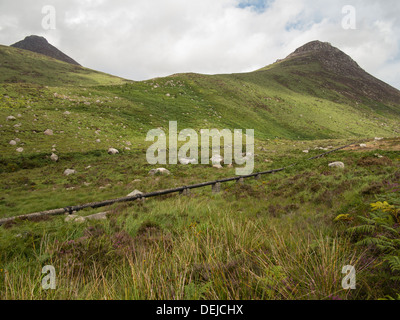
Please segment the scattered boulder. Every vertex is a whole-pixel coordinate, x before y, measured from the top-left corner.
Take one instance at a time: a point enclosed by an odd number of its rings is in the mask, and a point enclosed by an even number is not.
[[[76,174],[76,170],[71,169],[67,169],[64,171],[64,175],[68,176],[74,174]]]
[[[9,116],[5,119],[7,119],[7,121],[15,121],[16,119],[17,118],[13,116]]]
[[[73,214],[72,215],[68,215],[65,219],[65,222],[75,222],[82,223],[86,221],[85,217],[80,216]]]
[[[344,163],[342,162],[341,162],[337,161],[339,162],[334,162],[329,164],[329,167],[338,168],[344,169],[345,167]]]
[[[65,218],[65,220],[63,221],[67,222],[71,222],[75,220],[77,217],[78,219],[78,216],[73,214],[69,215]]]
[[[303,150],[303,153],[307,153],[308,155],[309,151],[310,150]]]
[[[21,153],[25,150],[21,147],[16,149],[17,152]]]
[[[12,140],[9,142],[9,144],[14,146],[18,143],[14,140]]]
[[[127,197],[131,197],[139,195],[141,195],[144,193],[138,190],[134,190],[134,191],[128,194]],[[145,201],[145,198],[141,198],[141,199],[139,198],[140,201]]]
[[[193,164],[195,164],[197,162],[196,159],[192,158],[179,158],[179,162],[184,165]]]
[[[48,129],[44,131],[44,134],[49,136],[53,135],[53,130],[49,129]]]
[[[155,168],[157,169],[153,169],[149,171],[149,175],[152,175],[153,176],[157,174],[166,175],[170,175],[170,171],[164,168]]]
[[[213,164],[217,164],[223,161],[223,157],[220,155],[215,155],[211,158],[210,159]]]
[[[361,149],[362,148],[366,148],[368,146],[365,144],[360,144]]]
[[[68,111],[66,111],[62,114],[66,115],[70,115],[72,113]]]
[[[375,137],[375,141],[380,141],[384,139],[380,137]]]
[[[119,151],[117,149],[113,148],[109,148],[108,150],[108,154],[112,155],[119,154]]]
[[[52,161],[56,162],[60,159],[59,158],[56,154],[52,153],[50,157],[50,158]]]
[[[247,161],[248,161],[254,158],[254,154],[250,152],[246,152],[248,153],[244,153],[241,155],[245,158],[242,158]]]
[[[141,194],[142,194],[144,193],[140,191],[135,189],[135,190],[127,195],[127,197],[135,196]]]
[[[107,218],[107,214],[110,212],[102,212],[95,214],[84,217],[81,217],[85,219],[83,220],[106,220]]]

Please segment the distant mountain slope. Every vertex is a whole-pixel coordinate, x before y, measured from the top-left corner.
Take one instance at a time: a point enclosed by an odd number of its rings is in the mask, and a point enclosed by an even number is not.
[[[27,83],[54,86],[66,86],[112,84],[125,83],[123,79],[76,65],[59,61],[41,54],[13,47],[5,46],[0,45],[0,83]]]
[[[168,129],[168,121],[178,121],[178,129],[191,128],[196,130],[216,128],[221,129],[254,129],[257,139],[319,139],[400,136],[400,92],[363,71],[350,57],[328,44],[314,42],[300,48],[286,58],[262,69],[247,73],[212,75],[188,73],[141,81],[130,81],[53,59],[43,55],[12,47],[0,46],[0,145],[3,155],[18,155],[15,147],[8,143],[17,138],[23,142],[24,154],[51,151],[54,144],[60,152],[84,152],[94,150],[107,150],[110,146],[124,151],[127,141],[131,141],[134,147],[143,149],[147,130],[158,128]],[[48,129],[53,130],[54,136],[47,136],[42,133]],[[10,115],[15,120],[7,120]]]
[[[30,36],[28,36],[23,40],[11,45],[13,47],[31,51],[45,55],[61,61],[80,66],[81,65],[52,45],[48,43],[48,41],[43,37],[32,35]]]
[[[320,64],[324,73],[324,77],[347,87],[348,91],[343,92],[352,98],[365,98],[383,102],[392,102],[400,105],[400,91],[394,88],[366,72],[349,56],[337,48],[326,42],[312,41],[297,49],[286,58],[278,62],[285,67],[291,67],[300,68],[299,72],[306,66],[316,62]],[[339,89],[337,88],[328,86],[329,89]]]

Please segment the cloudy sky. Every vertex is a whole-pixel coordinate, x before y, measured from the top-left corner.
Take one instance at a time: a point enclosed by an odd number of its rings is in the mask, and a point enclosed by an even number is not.
[[[298,47],[312,40],[328,41],[354,58],[366,71],[400,89],[400,0],[339,0],[335,1],[309,0],[115,0],[0,0],[0,44],[10,45],[32,34],[44,36],[51,43],[84,66],[130,79],[141,80],[183,72],[195,72],[208,74],[242,72],[255,70],[285,57]],[[343,28],[343,18],[348,23],[348,12],[343,13],[342,9],[346,4],[355,8],[355,29]],[[42,13],[43,7],[51,5],[55,10],[55,29],[48,29],[48,12]]]

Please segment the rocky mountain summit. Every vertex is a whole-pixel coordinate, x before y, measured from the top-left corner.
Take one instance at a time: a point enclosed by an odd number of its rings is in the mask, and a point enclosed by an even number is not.
[[[311,57],[318,60],[326,69],[334,73],[341,74],[357,73],[360,68],[358,64],[349,56],[337,48],[333,46],[327,42],[322,42],[317,40],[308,43],[300,47],[287,57],[286,59],[305,57]]]
[[[61,61],[80,66],[81,65],[71,58],[49,43],[44,37],[33,35],[28,36],[23,40],[11,45],[13,47],[31,51],[42,54]]]
[[[284,59],[278,61],[289,66],[307,65],[316,62],[320,64],[325,72],[324,77],[351,88],[349,95],[354,97],[365,96],[376,101],[390,101],[400,105],[400,96],[398,90],[371,75],[364,70],[348,55],[339,49],[326,42],[322,42],[317,40],[308,43],[298,48]]]

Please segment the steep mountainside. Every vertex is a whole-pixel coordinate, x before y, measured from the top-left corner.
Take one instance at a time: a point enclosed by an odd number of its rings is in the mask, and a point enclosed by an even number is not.
[[[324,72],[324,76],[328,79],[338,82],[351,89],[344,92],[351,98],[366,98],[382,102],[391,102],[400,105],[400,92],[396,89],[374,77],[366,72],[349,56],[337,48],[326,42],[313,41],[301,47],[296,50],[286,58],[279,62],[286,67],[306,65],[310,63],[318,62],[321,66]],[[331,89],[335,89],[333,86]]]

